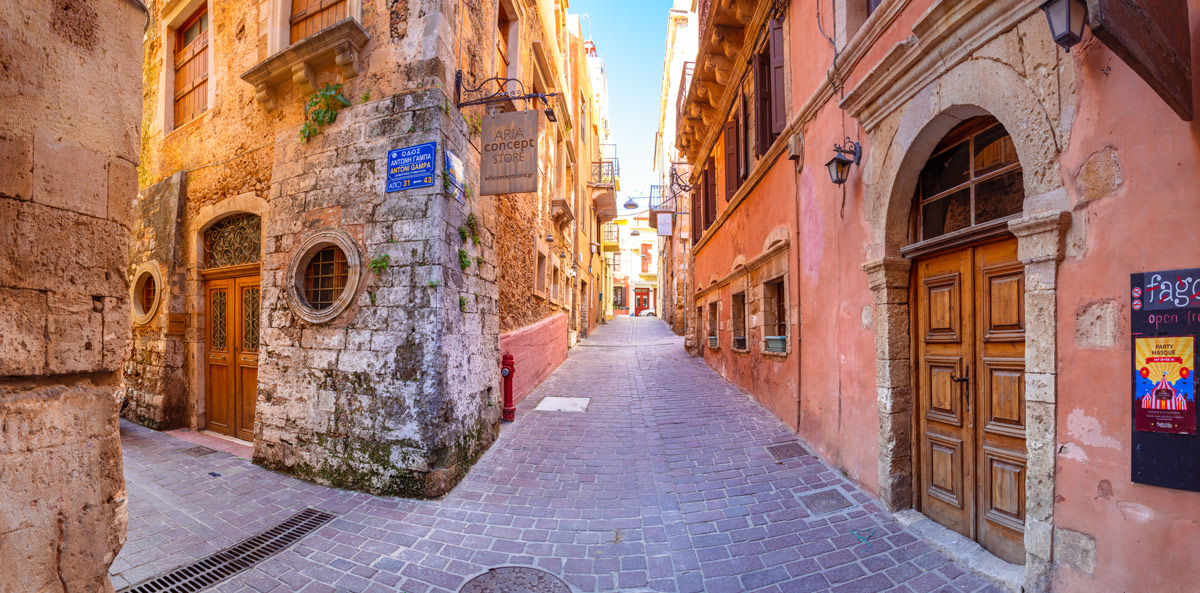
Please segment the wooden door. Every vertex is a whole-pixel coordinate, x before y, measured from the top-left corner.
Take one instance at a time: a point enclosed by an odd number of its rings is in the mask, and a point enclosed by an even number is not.
[[[634,315],[639,316],[644,311],[649,308],[649,289],[643,288],[635,289],[634,301],[635,299],[634,308]]]
[[[1024,563],[1025,470],[1023,265],[1016,259],[1016,241],[1006,240],[932,256],[916,263],[914,287],[917,397],[918,499],[924,513],[945,526],[974,539],[998,557],[1014,563]]]
[[[253,441],[254,416],[257,391],[257,374],[259,342],[260,280],[257,275],[216,279],[206,281],[207,322],[206,343],[207,429],[248,441]]]

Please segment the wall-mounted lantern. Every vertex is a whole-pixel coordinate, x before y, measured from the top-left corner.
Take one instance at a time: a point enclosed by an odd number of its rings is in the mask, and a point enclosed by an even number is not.
[[[1053,40],[1067,51],[1081,41],[1086,20],[1087,6],[1085,0],[1048,0],[1040,6],[1047,17]]]
[[[847,181],[851,165],[858,164],[861,158],[861,145],[857,142],[853,142],[847,137],[844,145],[834,145],[835,155],[826,165],[833,183],[837,185],[842,185]]]
[[[544,112],[549,122],[558,122],[553,108],[547,107]]]
[[[636,228],[631,230],[630,235],[632,237],[640,236],[640,233]]]
[[[638,208],[637,202],[631,197],[623,204],[624,208],[629,209],[634,209]]]

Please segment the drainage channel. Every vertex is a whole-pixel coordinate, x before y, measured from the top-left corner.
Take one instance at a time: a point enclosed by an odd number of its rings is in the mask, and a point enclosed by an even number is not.
[[[194,593],[216,585],[260,563],[282,551],[335,518],[335,515],[307,507],[278,525],[242,541],[228,548],[162,575],[123,589],[118,593]]]

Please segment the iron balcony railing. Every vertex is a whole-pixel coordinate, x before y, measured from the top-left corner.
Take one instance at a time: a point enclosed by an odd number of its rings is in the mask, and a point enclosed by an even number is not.
[[[660,185],[650,185],[649,204],[649,210],[659,210],[664,201],[664,186]]]
[[[607,243],[614,243],[619,241],[619,231],[616,225],[606,223],[602,228],[602,240]]]
[[[600,144],[600,160],[593,162],[591,171],[590,184],[594,186],[616,187],[619,182],[620,171],[619,166],[619,161],[616,155],[616,144]]]
[[[682,127],[686,109],[688,93],[693,76],[695,65],[695,61],[688,61],[683,64],[682,74],[678,90],[677,101],[677,115],[676,124],[677,128]]]

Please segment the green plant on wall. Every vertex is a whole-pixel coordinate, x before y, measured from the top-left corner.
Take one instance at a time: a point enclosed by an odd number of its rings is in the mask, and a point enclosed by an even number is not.
[[[306,142],[317,134],[322,128],[335,122],[340,108],[351,106],[351,102],[342,94],[342,84],[335,84],[327,83],[315,93],[309,97],[305,107],[305,121],[299,133],[302,141]]]
[[[469,229],[464,225],[462,225],[457,228],[461,241],[466,242],[470,236]]]
[[[460,267],[462,271],[466,271],[470,267],[471,263],[471,257],[468,252],[464,249],[460,248],[458,252],[459,260]]]
[[[478,218],[475,213],[471,212],[466,219],[466,226],[469,231],[472,243],[477,246],[480,244],[479,233],[479,225]],[[464,241],[466,240],[464,236]]]
[[[459,301],[460,311],[466,312],[467,308],[467,300],[464,295],[459,297]]]
[[[364,92],[360,99],[360,103],[365,103],[370,101],[370,92],[369,90],[365,92]]]
[[[378,276],[379,276],[388,269],[390,262],[390,254],[382,254],[370,260],[369,265],[370,269]]]
[[[473,115],[469,116],[464,115],[464,121],[468,124],[469,131],[472,136],[477,136],[481,134],[482,126],[482,118],[478,115]]]

